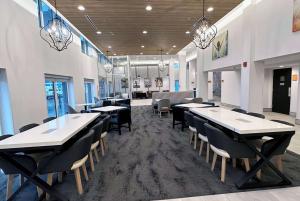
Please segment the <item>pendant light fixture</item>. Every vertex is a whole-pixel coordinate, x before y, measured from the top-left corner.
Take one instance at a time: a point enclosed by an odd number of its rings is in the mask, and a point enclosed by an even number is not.
[[[108,53],[109,55],[109,51],[106,51],[107,60],[106,61],[104,65],[104,69],[107,74],[112,72],[113,66],[112,68],[112,64],[109,62]]]
[[[193,41],[196,46],[197,47],[201,49],[205,49],[210,46],[211,42],[213,41],[217,34],[217,28],[213,23],[212,25],[207,17],[205,17],[205,1],[203,0],[203,14],[201,18],[193,25],[192,29],[193,37]]]
[[[166,70],[166,66],[164,64],[163,57],[162,53],[163,55],[163,50],[162,49],[160,50],[161,54],[161,60],[159,62],[158,67],[159,71],[164,72]]]
[[[51,20],[49,20],[47,24],[40,30],[40,34],[41,38],[47,42],[50,46],[50,47],[55,49],[58,51],[62,51],[65,49],[72,43],[73,39],[73,35],[70,29],[61,18],[61,17],[58,16],[57,11],[56,0],[54,0],[55,13],[53,15]]]

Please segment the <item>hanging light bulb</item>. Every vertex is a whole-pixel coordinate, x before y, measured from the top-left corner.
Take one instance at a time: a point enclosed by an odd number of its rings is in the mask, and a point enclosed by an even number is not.
[[[205,5],[204,4],[205,3],[204,0],[203,0],[203,16],[194,24],[192,28],[193,36],[193,41],[197,48],[205,49],[210,46],[211,42],[213,41],[217,34],[217,27],[214,25],[212,25],[207,17],[205,17],[204,12]]]
[[[57,15],[57,11],[56,0],[54,0],[55,6],[55,13],[52,19],[40,30],[40,34],[41,38],[47,42],[50,46],[50,47],[55,49],[58,51],[62,51],[65,49],[67,49],[68,45],[72,43],[73,39],[73,35],[70,29],[61,18]]]

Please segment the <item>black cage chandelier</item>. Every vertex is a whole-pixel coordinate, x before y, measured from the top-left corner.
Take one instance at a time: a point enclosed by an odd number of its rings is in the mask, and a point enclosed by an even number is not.
[[[112,64],[110,62],[108,57],[109,51],[105,52],[108,54],[106,54],[107,58],[106,61],[104,65],[104,69],[106,73],[111,73],[113,68]]]
[[[213,23],[212,25],[207,17],[205,17],[205,4],[204,0],[203,1],[203,14],[201,18],[193,25],[192,29],[193,37],[193,41],[196,46],[197,47],[201,49],[205,49],[210,46],[211,43],[214,39],[217,34],[217,28]]]
[[[163,50],[161,48],[160,53],[161,51],[161,60],[160,60],[158,65],[159,71],[163,72],[166,71],[167,67],[164,63],[163,59],[163,55],[162,54],[163,54]]]
[[[62,51],[65,49],[67,49],[68,45],[72,43],[73,39],[73,35],[70,29],[60,17],[58,16],[57,11],[56,0],[54,0],[55,8],[55,14],[53,14],[52,19],[48,21],[48,23],[40,30],[40,34],[41,38],[47,42],[50,46],[50,47],[55,49],[58,51]]]

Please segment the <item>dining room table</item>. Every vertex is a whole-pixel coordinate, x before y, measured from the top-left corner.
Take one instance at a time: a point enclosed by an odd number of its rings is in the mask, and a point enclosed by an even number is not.
[[[264,187],[271,187],[276,186],[291,185],[290,179],[274,166],[271,160],[278,148],[295,134],[295,127],[272,121],[236,112],[220,107],[214,107],[210,108],[191,108],[190,111],[194,114],[206,119],[210,123],[216,124],[222,127],[231,134],[233,135],[233,139],[244,143],[261,158],[254,164],[253,164],[250,170],[241,177],[236,180],[235,184],[238,189],[244,189]],[[256,174],[263,166],[267,166],[282,180],[278,182],[274,182],[260,181],[256,178]],[[263,153],[252,143],[254,139],[261,139],[266,136],[271,137],[275,142],[268,153]]]
[[[101,114],[97,113],[81,113],[79,114],[67,114],[28,130],[14,135],[1,141],[0,142],[0,156],[1,160],[4,160],[16,169],[23,176],[27,178],[26,183],[30,182],[37,186],[57,200],[62,201],[67,201],[68,199],[63,195],[49,185],[41,178],[37,174],[42,167],[40,166],[33,172],[29,171],[23,164],[15,160],[11,156],[17,153],[39,153],[50,152],[46,159],[49,161],[62,151],[65,145],[72,139],[76,138],[78,134],[96,119]],[[14,197],[17,192],[11,196],[10,201]],[[20,188],[24,188],[25,184],[23,184]]]

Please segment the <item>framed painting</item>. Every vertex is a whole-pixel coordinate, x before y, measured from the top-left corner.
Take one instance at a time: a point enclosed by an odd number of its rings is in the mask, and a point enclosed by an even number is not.
[[[145,88],[150,88],[152,85],[151,79],[148,78],[144,78],[144,84]]]
[[[212,60],[215,60],[224,57],[228,55],[228,31],[227,31],[218,35],[214,40],[212,44]]]
[[[293,17],[293,32],[295,32],[300,31],[300,0],[294,0],[294,4]]]
[[[163,79],[160,77],[156,78],[155,81],[156,87],[163,87]]]

